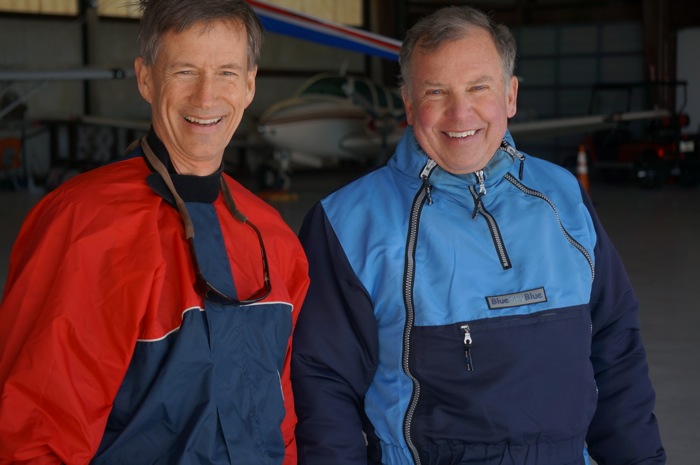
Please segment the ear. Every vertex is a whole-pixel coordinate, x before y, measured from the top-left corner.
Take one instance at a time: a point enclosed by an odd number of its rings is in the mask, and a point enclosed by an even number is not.
[[[152,76],[152,71],[150,66],[146,65],[142,57],[136,57],[134,64],[135,72],[139,91],[142,97],[150,104],[152,103],[153,94],[152,91],[153,87]]]
[[[255,85],[255,80],[257,73],[258,67],[256,66],[248,71],[246,81],[246,96],[245,107],[247,108],[253,100],[255,93],[256,88]]]
[[[506,103],[507,109],[507,113],[508,119],[516,115],[517,109],[517,97],[518,87],[519,83],[517,77],[513,76],[510,78],[510,82],[507,88]]]
[[[404,105],[406,113],[407,121],[408,125],[413,126],[414,115],[412,103],[406,83],[401,88],[401,95]]]

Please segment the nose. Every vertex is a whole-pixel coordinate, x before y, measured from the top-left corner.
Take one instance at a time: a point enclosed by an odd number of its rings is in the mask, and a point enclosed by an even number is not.
[[[214,77],[203,73],[197,80],[192,90],[191,97],[192,103],[200,107],[208,107],[213,105],[216,99],[216,82]]]
[[[448,105],[447,110],[448,114],[454,118],[459,118],[467,116],[473,107],[473,103],[470,95],[461,93],[452,93],[449,97]]]

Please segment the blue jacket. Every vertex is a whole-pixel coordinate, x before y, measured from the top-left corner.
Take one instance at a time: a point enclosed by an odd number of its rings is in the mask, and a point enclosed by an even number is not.
[[[457,176],[444,171],[426,156],[409,127],[389,163],[323,199],[308,215],[299,234],[309,260],[311,285],[293,340],[292,381],[299,420],[297,436],[300,464],[529,464],[558,465],[587,463],[586,443],[592,456],[602,463],[661,464],[666,460],[653,410],[655,396],[648,375],[645,353],[639,333],[636,299],[622,263],[594,213],[590,200],[572,175],[561,167],[517,152],[509,135],[483,171]]]

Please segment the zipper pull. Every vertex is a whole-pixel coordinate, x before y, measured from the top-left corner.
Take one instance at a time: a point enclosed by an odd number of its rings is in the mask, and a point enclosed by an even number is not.
[[[431,186],[429,183],[428,179],[433,169],[437,164],[434,160],[428,158],[428,161],[424,167],[421,172],[420,177],[426,190],[427,198],[428,205],[432,205],[433,202],[431,192]]]
[[[465,324],[460,327],[464,333],[464,340],[463,340],[467,371],[473,371],[472,356],[471,357],[472,339],[469,325]]]
[[[520,162],[519,171],[519,180],[523,180],[523,171],[524,167],[525,157],[522,153],[513,147],[504,139],[501,144],[501,148],[509,154],[513,159],[517,158]]]
[[[428,178],[423,178],[423,185],[426,191],[428,205],[432,205],[433,201],[431,193],[432,188],[427,179]]]
[[[478,215],[479,209],[482,205],[482,197],[486,194],[485,181],[485,176],[483,170],[480,170],[474,173],[479,184],[479,190],[478,194],[474,193],[476,196],[474,209],[472,215],[472,219],[476,220]],[[469,189],[473,189],[472,187]],[[471,192],[475,192],[474,190]]]
[[[420,176],[421,179],[426,180],[430,176],[431,172],[436,165],[437,163],[432,159],[428,158],[428,160],[426,164],[422,170]]]
[[[480,170],[475,173],[479,183],[479,195],[482,196],[486,194],[485,179],[484,170]]]

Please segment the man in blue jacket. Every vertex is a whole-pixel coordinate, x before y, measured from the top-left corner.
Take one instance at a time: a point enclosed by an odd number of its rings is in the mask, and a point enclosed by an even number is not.
[[[518,83],[513,74],[516,49],[511,32],[470,7],[447,7],[420,21],[407,33],[400,55],[402,90],[409,126],[389,163],[320,201],[308,215],[299,234],[310,261],[311,286],[293,340],[292,380],[299,423],[296,431],[300,464],[512,464],[569,465],[589,463],[589,454],[600,464],[664,464],[666,459],[653,410],[655,397],[639,332],[638,304],[624,267],[598,220],[587,194],[569,171],[518,151],[507,129],[507,119],[515,114]]]

